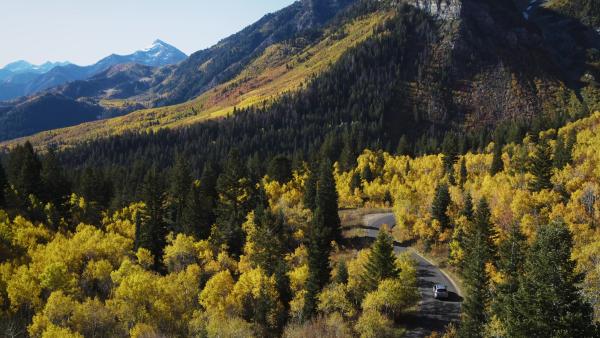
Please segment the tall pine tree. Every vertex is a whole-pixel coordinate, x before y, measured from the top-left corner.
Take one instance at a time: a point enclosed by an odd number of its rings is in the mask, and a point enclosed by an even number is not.
[[[268,207],[261,203],[257,207],[254,212],[254,220],[256,233],[254,237],[253,248],[253,252],[249,258],[252,263],[261,268],[269,275],[274,274],[278,265],[285,262],[284,257],[288,253],[291,246],[291,233],[288,232],[289,228],[285,223],[285,218],[283,214],[278,215],[274,215]]]
[[[10,152],[8,162],[8,171],[11,182],[16,190],[17,195],[21,203],[27,203],[29,195],[39,196],[42,191],[41,168],[42,168],[41,163],[30,142],[27,142],[23,145],[19,145]]]
[[[287,157],[283,156],[277,156],[270,160],[267,170],[267,175],[272,179],[280,183],[281,184],[286,183],[291,180],[292,174],[291,161]]]
[[[238,150],[232,150],[229,155],[224,166],[224,170],[218,178],[216,187],[218,195],[218,199],[216,211],[217,218],[216,225],[211,234],[211,242],[217,249],[224,245],[226,246],[232,255],[237,256],[241,254],[245,241],[245,235],[241,226],[245,220],[247,215],[253,208],[254,189],[250,180],[247,176],[246,168],[241,161]]]
[[[184,211],[188,203],[188,197],[190,197],[190,191],[192,190],[193,180],[189,163],[183,156],[178,155],[174,166],[171,170],[171,175],[170,179],[171,185],[170,189],[171,199],[171,221],[173,225],[173,229],[175,233],[185,233],[187,229],[184,218]]]
[[[450,204],[451,200],[448,185],[444,183],[440,183],[436,189],[434,198],[431,209],[433,218],[441,223],[442,231],[450,227],[450,219],[447,214],[447,210]]]
[[[584,301],[579,286],[582,276],[575,272],[576,263],[571,259],[571,251],[573,247],[573,241],[571,233],[565,224],[560,221],[540,228],[540,229],[526,256],[523,272],[519,277],[519,287],[515,295],[515,301],[511,302],[507,311],[509,315],[508,320],[504,323],[507,329],[508,336],[515,337],[594,337],[593,312],[591,306]]]
[[[194,183],[186,202],[186,206],[183,212],[183,217],[184,231],[189,234],[194,236],[199,239],[208,239],[210,235],[212,225],[214,224],[216,219],[215,212],[215,208],[218,198],[216,190],[216,183],[217,179],[216,174],[211,164],[206,164],[199,182]]]
[[[342,260],[338,263],[335,276],[335,281],[333,282],[340,284],[348,284],[349,274],[346,262]]]
[[[444,138],[442,145],[443,161],[445,172],[453,179],[454,177],[453,166],[458,160],[458,142],[456,134],[452,133],[447,133]]]
[[[539,140],[534,153],[530,159],[529,168],[530,172],[533,176],[533,178],[529,185],[529,189],[534,192],[538,192],[547,189],[551,189],[553,186],[551,181],[553,168],[552,151],[546,140],[543,138]]]
[[[307,320],[313,317],[316,313],[318,301],[318,295],[323,288],[329,281],[331,271],[329,258],[331,250],[331,229],[326,223],[326,218],[324,212],[318,206],[313,216],[312,226],[309,231],[308,244],[308,268],[309,272],[306,284],[306,291],[303,310],[303,319]]]
[[[500,140],[498,140],[498,141],[494,143],[493,156],[493,157],[490,169],[490,175],[494,176],[498,173],[502,172],[504,169],[504,164],[502,158],[502,144]]]
[[[319,173],[318,168],[315,163],[309,168],[308,177],[304,186],[304,194],[303,198],[304,206],[308,209],[314,212],[316,208],[316,202],[317,184],[319,177]]]
[[[360,174],[357,172],[355,172],[352,176],[350,183],[350,188],[352,193],[354,193],[355,190],[358,189],[360,190],[362,187],[362,182]]]
[[[467,239],[466,253],[463,262],[463,268],[464,282],[466,294],[462,309],[462,320],[459,332],[459,337],[482,337],[488,318],[487,308],[490,302],[489,281],[489,277],[486,271],[486,264],[492,260],[493,244],[491,238],[491,234],[490,211],[486,201],[483,198],[478,205],[474,218],[473,229],[466,235]]]
[[[329,233],[331,234],[330,241],[339,241],[342,239],[341,226],[338,210],[338,194],[333,174],[333,168],[330,161],[324,161],[321,166],[319,177],[317,184],[316,204],[318,209],[320,209],[323,215],[325,226],[329,228]]]
[[[511,315],[509,311],[517,306],[515,295],[519,286],[519,276],[523,273],[523,269],[527,247],[526,239],[518,225],[514,225],[510,230],[506,239],[500,242],[498,253],[498,262],[497,260],[498,271],[502,273],[503,277],[502,282],[497,285],[493,299],[492,308],[493,312],[502,323],[506,323],[509,319]]]
[[[41,178],[43,185],[43,190],[41,194],[42,201],[52,203],[54,212],[50,215],[48,215],[53,226],[56,227],[60,222],[61,218],[67,219],[68,209],[67,202],[71,193],[71,184],[59,162],[53,149],[49,149],[42,161]]]
[[[162,177],[154,166],[146,175],[143,186],[143,200],[145,207],[143,218],[139,220],[136,231],[135,246],[136,249],[141,247],[150,250],[155,259],[155,268],[159,268],[162,257],[164,247],[166,243],[167,227],[166,220],[167,214],[165,181]]]
[[[464,184],[467,182],[468,176],[468,172],[466,164],[466,160],[465,157],[463,157],[460,163],[459,178],[459,185],[461,189],[464,188]]]
[[[396,264],[396,258],[394,251],[393,238],[384,230],[380,230],[376,239],[371,249],[368,260],[365,266],[365,273],[362,277],[367,288],[367,292],[375,290],[380,282],[386,279],[395,278],[399,275],[399,270]]]
[[[474,209],[473,202],[471,194],[467,192],[464,198],[464,204],[460,214],[466,217],[468,221],[473,221],[474,213]]]
[[[92,167],[87,167],[84,171],[80,179],[79,190],[80,195],[85,198],[85,200],[91,203],[95,203],[101,207],[105,208],[108,207],[110,201],[114,193],[113,181],[101,169]]]
[[[316,313],[318,294],[321,290],[329,281],[331,270],[329,262],[332,241],[341,239],[341,224],[338,212],[338,195],[333,176],[331,161],[325,160],[320,167],[318,179],[316,183],[316,193],[315,202],[316,208],[313,213],[312,227],[309,231],[308,256],[309,277],[307,281],[305,301],[303,312],[304,319],[308,319]]]

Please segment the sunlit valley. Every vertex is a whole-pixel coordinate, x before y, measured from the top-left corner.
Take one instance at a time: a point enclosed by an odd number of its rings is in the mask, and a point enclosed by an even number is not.
[[[334,337],[600,337],[600,16],[599,0],[299,0],[274,12],[208,48],[187,54],[162,39],[128,55],[115,53],[86,67],[68,62],[12,62],[0,70],[0,337]]]

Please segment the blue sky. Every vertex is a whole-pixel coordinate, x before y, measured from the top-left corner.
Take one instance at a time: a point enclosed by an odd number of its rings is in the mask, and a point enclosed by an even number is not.
[[[37,64],[46,61],[69,61],[83,65],[90,64],[111,53],[126,54],[150,45],[157,38],[173,45],[188,54],[204,48],[256,21],[264,15],[282,8],[294,2],[294,0],[1,0],[0,5],[0,68],[10,62],[23,59]]]

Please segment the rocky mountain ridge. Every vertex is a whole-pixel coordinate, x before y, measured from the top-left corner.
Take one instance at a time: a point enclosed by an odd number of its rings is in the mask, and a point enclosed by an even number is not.
[[[118,55],[114,54],[104,58],[92,65],[86,66],[80,66],[73,64],[53,64],[52,67],[45,67],[46,71],[37,71],[31,66],[31,72],[22,67],[24,71],[11,77],[0,77],[0,100],[10,100],[25,96],[32,95],[44,90],[67,83],[72,81],[83,80],[95,75],[115,65],[129,63],[136,63],[147,66],[154,67],[160,67],[178,63],[184,60],[188,56],[176,48],[160,40],[156,40],[151,46],[143,50],[137,51],[128,55]]]

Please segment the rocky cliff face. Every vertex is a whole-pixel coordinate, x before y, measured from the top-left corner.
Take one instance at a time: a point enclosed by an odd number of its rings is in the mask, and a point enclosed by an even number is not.
[[[421,9],[430,14],[441,19],[447,20],[458,19],[460,15],[462,7],[462,0],[411,0],[408,2],[416,7]]]
[[[566,87],[554,62],[548,59],[540,33],[532,28],[522,16],[520,10],[510,2],[491,0],[412,0],[407,2],[430,14],[435,22],[422,48],[418,51],[416,79],[409,81],[406,85],[412,99],[404,108],[414,110],[414,115],[425,116],[428,121],[443,128],[459,123],[467,128],[493,127],[504,120],[521,120],[530,121],[537,116],[557,114],[558,107],[565,105],[563,97],[570,97],[571,90]]]

